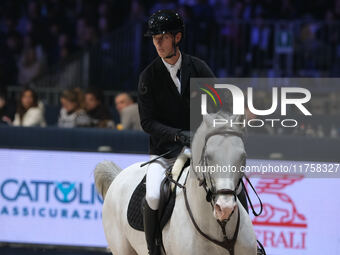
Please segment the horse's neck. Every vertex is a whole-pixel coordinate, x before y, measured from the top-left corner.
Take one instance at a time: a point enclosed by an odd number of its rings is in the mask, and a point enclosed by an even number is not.
[[[213,209],[210,203],[206,199],[206,193],[203,187],[198,185],[198,182],[193,171],[190,171],[186,185],[187,189],[187,193],[189,205],[195,220],[197,224],[204,233],[215,239],[222,241],[223,237],[222,230],[215,217],[214,216]],[[231,217],[226,228],[226,232],[229,239],[233,236],[236,227],[237,221],[237,213],[234,213]],[[193,229],[195,227],[192,225]]]

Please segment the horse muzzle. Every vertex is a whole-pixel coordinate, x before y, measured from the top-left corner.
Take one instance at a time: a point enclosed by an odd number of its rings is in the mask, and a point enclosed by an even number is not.
[[[214,205],[214,215],[217,220],[222,221],[227,221],[229,220],[237,205],[236,201],[234,200],[232,195],[221,195],[223,196],[219,196]]]

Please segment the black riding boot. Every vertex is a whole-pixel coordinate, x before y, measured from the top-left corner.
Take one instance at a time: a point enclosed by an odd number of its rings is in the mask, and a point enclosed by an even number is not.
[[[158,230],[158,210],[152,210],[149,206],[145,199],[144,201],[144,215],[143,213],[144,229],[146,238],[147,246],[149,253],[149,255],[160,255],[161,251],[160,246],[156,244],[156,234]]]

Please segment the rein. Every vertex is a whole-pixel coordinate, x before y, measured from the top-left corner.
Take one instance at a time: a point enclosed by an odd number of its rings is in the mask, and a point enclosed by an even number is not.
[[[228,250],[230,254],[230,255],[234,255],[234,248],[237,238],[239,230],[240,220],[240,214],[239,210],[237,210],[238,212],[236,228],[233,237],[229,240],[226,234],[226,225],[230,218],[234,212],[234,210],[231,214],[229,218],[225,221],[221,222],[222,221],[217,221],[221,227],[224,238],[223,241],[219,241],[213,238],[212,238],[203,232],[198,225],[195,220],[191,209],[189,203],[187,195],[186,184],[187,179],[189,175],[189,173],[188,173],[185,180],[184,185],[180,184],[180,183],[174,180],[169,176],[167,176],[168,180],[174,183],[178,187],[183,189],[183,193],[184,195],[186,208],[189,214],[191,220],[194,226],[199,233],[204,237],[210,241],[223,248]],[[232,192],[236,198],[236,193],[233,191],[229,190],[225,190],[220,194],[229,194]]]
[[[184,187],[183,191],[185,200],[185,204],[191,220],[197,231],[204,237],[210,241],[223,248],[228,250],[230,254],[230,255],[234,255],[234,249],[238,234],[239,230],[240,220],[240,214],[239,210],[237,210],[238,212],[236,228],[233,236],[230,240],[226,235],[226,227],[227,221],[223,221],[223,222],[218,221],[222,229],[223,235],[224,236],[223,241],[219,241],[213,238],[212,238],[203,232],[199,227],[195,220],[190,207],[187,196],[186,188]],[[228,221],[231,218],[229,217]]]
[[[237,223],[234,234],[232,238],[228,239],[226,232],[226,226],[228,222],[233,214],[235,209],[233,210],[228,219],[222,222],[218,220],[217,221],[220,226],[222,230],[223,236],[223,241],[219,241],[209,236],[202,231],[195,220],[191,209],[189,203],[187,195],[186,184],[189,173],[188,173],[185,180],[183,185],[171,178],[171,176],[167,176],[168,180],[183,190],[186,208],[189,214],[191,220],[196,230],[204,237],[208,240],[217,245],[227,250],[231,254],[229,255],[234,255],[234,249],[237,238],[238,237],[240,221],[240,213],[238,209]],[[260,211],[257,214],[251,201],[247,190],[242,179],[241,178],[235,190],[235,191],[228,189],[222,189],[214,193],[209,195],[212,199],[213,194],[231,194],[235,196],[235,202],[237,198],[236,191],[241,183],[244,189],[248,201],[252,209],[252,211],[255,216],[259,216],[262,212],[263,208],[262,202],[257,193],[255,189],[248,178],[245,176],[247,181],[256,195],[260,203],[261,207]],[[203,186],[206,192],[208,197],[208,192],[206,186],[201,182],[198,186]],[[263,246],[257,239],[257,242],[263,251],[265,251]],[[212,202],[207,199],[208,203],[209,201],[212,205]],[[163,246],[164,253],[165,251]]]
[[[178,182],[172,179],[171,176],[167,176],[168,180],[173,183],[177,186],[183,189],[184,196],[186,208],[189,214],[191,220],[196,230],[204,237],[208,240],[217,245],[227,250],[231,254],[229,255],[234,255],[234,250],[236,241],[238,236],[240,223],[240,212],[238,208],[237,212],[237,221],[235,231],[233,236],[230,240],[226,234],[226,226],[234,212],[235,208],[230,215],[228,219],[221,221],[217,220],[222,230],[223,237],[223,241],[216,240],[203,232],[198,225],[194,217],[191,209],[189,203],[187,195],[186,184],[189,172],[186,177],[183,185]],[[211,184],[211,188],[208,187],[206,178],[203,174],[203,179],[200,179],[197,175],[197,173],[193,170],[199,182],[199,186],[203,187],[206,193],[206,200],[210,203],[213,209],[213,202],[214,198],[218,195],[225,195],[229,194],[234,196],[235,201],[237,201],[237,190],[241,184],[246,194],[246,197],[255,216],[259,216],[263,211],[263,207],[262,202],[257,193],[255,189],[248,178],[244,175],[247,181],[259,200],[261,207],[258,213],[255,211],[247,190],[241,177],[235,189],[234,190],[228,189],[221,189],[216,191],[212,184],[210,175],[208,175]],[[204,156],[203,157],[206,147],[206,143],[205,144],[201,156],[201,162],[207,163]],[[242,134],[238,132],[228,132],[228,134],[232,134],[238,136],[243,140]],[[261,243],[257,241],[262,249],[264,249]],[[212,135],[206,138],[206,142]]]

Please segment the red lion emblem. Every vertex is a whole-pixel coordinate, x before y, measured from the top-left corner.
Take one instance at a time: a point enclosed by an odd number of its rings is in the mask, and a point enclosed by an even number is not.
[[[282,191],[287,187],[303,179],[305,177],[302,175],[280,175],[278,176],[270,176],[269,178],[265,177],[258,180],[256,184],[255,188],[261,199],[263,203],[263,211],[261,215],[253,219],[253,225],[277,226],[300,227],[305,228],[307,227],[306,218],[304,215],[298,212],[295,204],[291,197]],[[255,210],[259,210],[261,204],[254,204]]]

